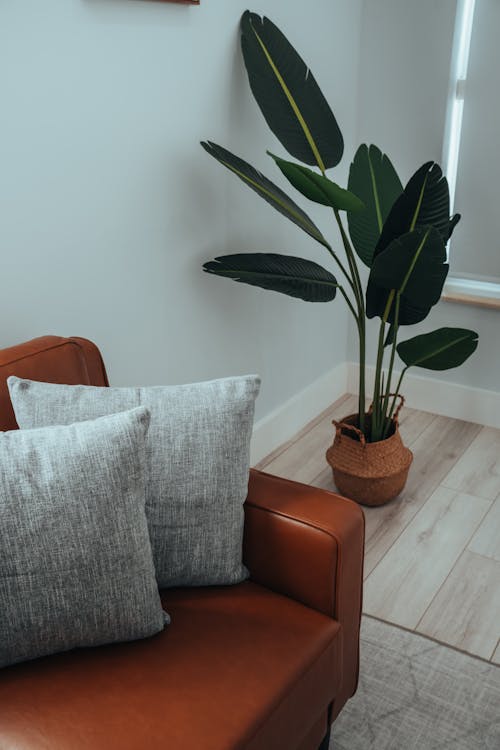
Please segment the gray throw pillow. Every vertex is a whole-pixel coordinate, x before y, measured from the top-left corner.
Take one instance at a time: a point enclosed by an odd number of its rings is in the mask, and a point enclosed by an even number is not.
[[[93,421],[67,426],[0,433],[0,666],[74,648],[148,637],[163,629],[165,620],[156,583],[145,513],[145,436],[150,421],[147,409],[141,408]]]
[[[49,384],[9,377],[8,384],[17,422],[22,429],[51,424],[63,424],[97,417],[141,405],[150,409],[151,423],[146,442],[147,463],[146,512],[159,587],[190,585],[223,585],[238,583],[248,575],[242,563],[243,507],[248,488],[249,452],[255,401],[260,383],[258,376],[240,376],[189,385],[117,388]]]

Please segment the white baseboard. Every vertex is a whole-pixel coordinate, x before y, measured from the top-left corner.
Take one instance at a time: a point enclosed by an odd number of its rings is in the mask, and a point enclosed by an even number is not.
[[[451,383],[430,377],[415,375],[410,372],[405,375],[402,390],[407,406],[445,416],[469,421],[496,428],[500,428],[500,393],[483,389],[470,387],[455,383]],[[349,393],[358,393],[358,382],[359,364],[351,362],[347,366],[348,375],[347,380]],[[367,388],[371,390],[374,380],[375,367],[367,367]],[[394,382],[398,382],[399,372],[395,374]]]
[[[286,442],[309,422],[317,416],[331,404],[347,392],[348,376],[348,363],[344,362],[338,365],[291,398],[255,424],[251,444],[251,465],[254,465],[282,444]]]
[[[357,393],[359,365],[353,362],[343,362],[308,386],[255,424],[251,444],[251,466],[256,464],[278,447],[289,440],[307,424],[335,401],[347,393]],[[430,377],[415,375],[410,372],[405,377],[402,390],[405,397],[407,406],[432,413],[473,422],[500,429],[500,392],[470,387],[455,383],[451,383]],[[375,368],[369,365],[366,372],[368,394],[373,386]],[[395,383],[400,373],[395,373]]]

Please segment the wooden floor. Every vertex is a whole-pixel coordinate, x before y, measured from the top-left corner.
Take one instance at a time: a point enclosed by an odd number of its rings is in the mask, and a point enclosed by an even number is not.
[[[500,663],[500,430],[406,408],[402,412],[400,426],[403,440],[415,455],[406,488],[399,498],[380,508],[363,508],[366,520],[364,612],[421,633],[493,662]],[[346,395],[312,422],[293,439],[259,463],[258,467],[271,473],[331,490],[335,490],[330,469],[323,455],[333,439],[332,421],[357,410],[356,397]]]

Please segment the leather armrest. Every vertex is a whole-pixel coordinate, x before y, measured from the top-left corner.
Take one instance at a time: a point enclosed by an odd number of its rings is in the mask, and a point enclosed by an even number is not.
[[[256,470],[251,470],[248,496],[245,505],[245,521],[243,558],[252,580],[275,591],[292,598],[336,620],[341,624],[343,641],[343,688],[344,700],[355,692],[357,681],[360,619],[361,615],[364,538],[364,515],[357,504],[334,493],[270,475]]]

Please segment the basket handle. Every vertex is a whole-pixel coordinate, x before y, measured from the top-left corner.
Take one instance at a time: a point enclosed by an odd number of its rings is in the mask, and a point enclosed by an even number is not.
[[[403,395],[399,394],[392,394],[392,393],[388,395],[391,396],[395,396],[395,397],[400,399],[400,402],[394,413],[392,418],[394,421],[397,426],[398,424],[398,418],[399,414],[405,403],[405,399]]]
[[[335,438],[335,442],[340,442],[342,434],[342,429],[349,430],[355,433],[358,437],[363,448],[365,448],[366,444],[366,440],[365,436],[362,431],[353,425],[345,422],[339,422],[335,420],[332,420],[332,424],[335,426],[336,430]]]
[[[403,395],[393,393],[389,393],[389,397],[396,397],[400,399],[400,402],[393,415],[392,420],[398,425],[398,418],[399,414],[405,403],[405,399]],[[373,402],[369,405],[368,414],[371,415],[373,411]]]

